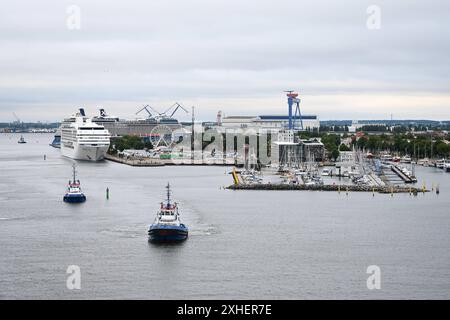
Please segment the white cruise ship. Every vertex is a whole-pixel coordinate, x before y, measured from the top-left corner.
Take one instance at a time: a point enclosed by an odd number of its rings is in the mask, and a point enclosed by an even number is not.
[[[103,159],[110,145],[110,135],[107,129],[103,126],[92,122],[90,118],[86,117],[85,113],[83,109],[79,109],[79,112],[71,117],[64,120],[61,125],[61,151],[62,155],[70,158],[79,160],[98,161]]]

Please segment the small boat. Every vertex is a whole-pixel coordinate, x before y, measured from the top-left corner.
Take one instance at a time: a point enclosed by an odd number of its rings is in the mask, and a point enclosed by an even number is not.
[[[61,135],[60,133],[56,133],[54,136],[54,140],[49,145],[55,148],[61,148]]]
[[[346,178],[350,177],[350,171],[348,170],[343,170],[342,174],[341,172],[341,177],[345,177]]]
[[[445,159],[440,159],[442,160],[438,160],[435,162],[435,166],[440,169],[443,169],[445,165],[445,161],[446,163]]]
[[[348,170],[348,174],[350,178],[358,177],[362,176],[361,175],[358,169],[357,168],[353,168],[353,166],[349,172]]]
[[[27,142],[25,140],[22,134],[20,138],[18,141],[19,144],[23,144]]]
[[[421,165],[425,167],[429,167],[430,165],[430,160],[427,158],[422,158],[424,159],[419,159],[417,162],[418,165]]]
[[[263,179],[261,178],[260,173],[254,170],[242,170],[240,174],[241,178],[245,184],[258,184],[262,183]]]
[[[86,196],[82,193],[80,185],[80,181],[76,179],[76,168],[74,163],[73,165],[73,180],[68,183],[67,191],[63,198],[64,203],[65,202],[72,203],[81,203],[86,201]]]
[[[444,168],[443,168],[445,172],[450,172],[450,161],[446,161],[444,164]]]
[[[294,174],[297,176],[304,176],[308,174],[308,173],[305,169],[301,168],[294,170]]]
[[[389,154],[384,154],[382,155],[381,156],[381,161],[384,162],[393,161],[393,157]]]
[[[400,161],[402,163],[411,163],[412,160],[411,157],[410,157],[407,155],[406,155],[402,157]]]
[[[187,239],[188,235],[188,228],[181,222],[178,210],[178,206],[176,202],[172,203],[170,197],[171,195],[170,186],[168,183],[166,187],[167,191],[167,197],[165,201],[161,203],[160,208],[158,212],[155,220],[153,224],[151,224],[148,230],[149,241],[154,242],[179,242]]]

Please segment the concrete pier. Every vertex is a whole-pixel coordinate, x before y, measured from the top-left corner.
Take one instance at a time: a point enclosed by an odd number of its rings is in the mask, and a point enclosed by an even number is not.
[[[144,167],[165,166],[177,165],[180,166],[234,166],[239,167],[244,166],[236,164],[234,160],[227,159],[221,160],[199,159],[176,159],[178,158],[170,159],[146,158],[138,159],[140,158],[124,158],[106,154],[104,159],[132,166]]]
[[[162,166],[166,165],[161,160],[157,159],[141,159],[143,160],[137,159],[127,159],[114,156],[107,154],[106,153],[105,158],[106,159],[115,162],[116,162],[132,166],[145,167]]]

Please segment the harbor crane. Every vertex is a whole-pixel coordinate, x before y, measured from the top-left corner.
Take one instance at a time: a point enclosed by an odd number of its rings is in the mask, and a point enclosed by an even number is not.
[[[289,124],[288,126],[289,130],[303,130],[303,122],[301,113],[300,108],[300,104],[301,100],[298,97],[298,93],[296,93],[292,90],[286,90],[287,95],[288,99],[288,110]],[[293,107],[295,103],[295,111],[293,115]],[[297,121],[299,124],[299,126],[296,125]]]
[[[16,123],[20,124],[21,122],[20,118],[17,116],[15,112],[12,113],[14,117],[14,118],[17,120],[12,123]]]
[[[180,104],[176,101],[175,103],[168,108],[168,109],[163,112],[160,112],[154,108],[149,105],[146,105],[137,112],[136,111],[136,115],[145,110],[148,114],[148,118],[152,118],[157,120],[166,119],[171,119],[180,108],[188,114],[190,112]]]
[[[144,107],[140,109],[140,110],[135,113],[137,115],[143,111],[145,110],[149,115],[149,119],[150,118],[153,116],[151,112],[149,110],[150,107],[153,111],[153,108],[149,105],[144,105]]]
[[[166,113],[173,109],[172,113],[167,117],[171,118],[173,117],[173,116],[178,110],[180,108],[187,114],[189,114],[189,111],[180,104],[177,102],[175,102],[172,106],[167,109],[163,114],[166,115],[168,114]]]
[[[12,113],[14,117],[16,120],[12,123],[14,128],[13,129],[15,132],[17,129],[22,130],[24,126],[24,124],[16,114],[14,111],[13,113]]]

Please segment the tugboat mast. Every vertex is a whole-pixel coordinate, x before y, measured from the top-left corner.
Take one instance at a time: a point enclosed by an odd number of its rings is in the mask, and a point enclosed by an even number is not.
[[[166,187],[167,189],[167,203],[170,208],[170,184],[168,183]]]
[[[71,183],[75,184],[76,182],[76,166],[74,162],[73,165],[73,182]]]

